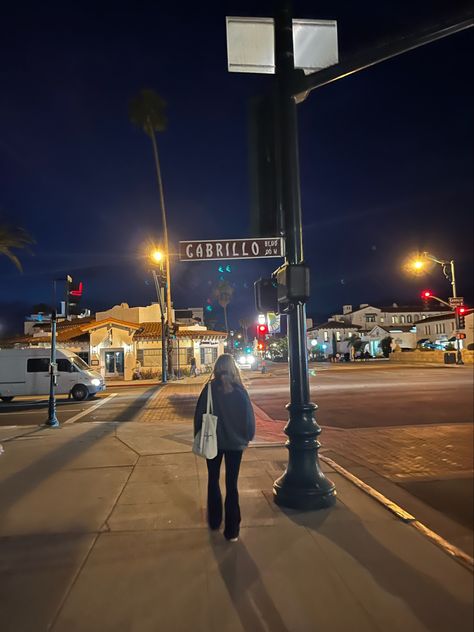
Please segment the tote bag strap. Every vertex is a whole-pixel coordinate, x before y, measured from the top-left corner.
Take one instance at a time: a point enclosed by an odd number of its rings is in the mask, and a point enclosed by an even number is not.
[[[212,390],[211,381],[208,382],[207,400],[206,413],[209,414],[213,414],[213,407]]]

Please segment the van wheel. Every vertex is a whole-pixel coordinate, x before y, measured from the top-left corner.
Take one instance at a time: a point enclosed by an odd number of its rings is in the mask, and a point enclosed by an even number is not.
[[[89,394],[88,389],[83,385],[78,384],[80,385],[75,385],[72,390],[71,393],[73,397],[76,401],[81,401],[86,400]]]
[[[13,396],[2,396],[4,397],[0,397],[0,398],[3,402],[8,403],[12,401],[13,400]]]

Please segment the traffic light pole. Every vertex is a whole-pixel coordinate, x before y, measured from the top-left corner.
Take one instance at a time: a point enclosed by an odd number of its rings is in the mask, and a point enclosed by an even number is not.
[[[50,388],[48,406],[48,418],[44,425],[51,427],[59,427],[59,422],[56,415],[56,402],[55,391],[57,376],[56,349],[56,334],[57,316],[54,304],[51,315],[51,340],[50,363],[49,371],[50,377]]]
[[[304,300],[295,300],[290,302],[287,309],[290,385],[289,419],[285,429],[288,439],[286,444],[289,454],[287,469],[281,477],[275,481],[273,488],[275,504],[298,509],[316,509],[333,505],[335,501],[335,485],[321,472],[318,456],[319,442],[317,438],[321,431],[314,417],[316,407],[310,400],[306,342],[306,310]],[[291,266],[303,263],[302,227],[298,151],[296,102],[292,95],[292,83],[294,72],[294,60],[292,26],[292,18],[289,3],[284,2],[277,14],[275,21],[275,57],[278,88],[277,96],[280,120],[282,197],[286,240],[286,263]]]

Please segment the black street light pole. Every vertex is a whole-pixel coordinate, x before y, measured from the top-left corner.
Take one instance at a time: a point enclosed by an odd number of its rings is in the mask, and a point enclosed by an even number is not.
[[[321,472],[318,456],[319,443],[317,438],[321,431],[314,417],[316,405],[310,402],[306,341],[306,310],[304,300],[290,300],[287,308],[290,384],[289,420],[285,428],[289,458],[286,471],[274,484],[274,500],[278,505],[300,509],[316,509],[333,505],[335,501],[335,485]],[[286,246],[286,262],[290,267],[303,264],[302,222],[300,196],[296,101],[292,94],[293,77],[295,73],[293,44],[292,17],[289,3],[283,2],[275,18],[275,60],[278,89],[277,94],[280,127],[281,157],[281,186]]]
[[[49,367],[50,387],[48,405],[48,418],[45,425],[49,427],[56,428],[60,426],[56,413],[56,402],[55,391],[57,380],[56,344],[57,317],[56,306],[56,279],[53,282],[53,305],[51,313],[51,338],[50,361]]]

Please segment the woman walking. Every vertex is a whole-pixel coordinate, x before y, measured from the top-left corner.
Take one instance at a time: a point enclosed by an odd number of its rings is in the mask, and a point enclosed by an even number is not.
[[[241,381],[240,374],[233,357],[229,354],[222,354],[216,361],[211,379],[201,393],[197,403],[194,419],[194,435],[201,429],[202,416],[206,411],[207,389],[212,388],[213,414],[217,416],[217,432],[218,454],[214,459],[207,459],[208,477],[207,517],[210,529],[215,530],[219,529],[223,516],[222,499],[219,481],[221,463],[224,456],[226,471],[225,481],[226,485],[224,537],[228,540],[235,543],[238,539],[241,520],[238,491],[238,478],[243,451],[255,435],[255,420],[252,406],[248,394]]]

